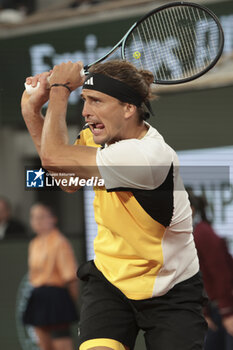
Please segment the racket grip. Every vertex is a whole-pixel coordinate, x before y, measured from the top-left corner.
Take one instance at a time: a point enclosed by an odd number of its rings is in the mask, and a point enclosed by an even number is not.
[[[83,67],[80,71],[80,76],[83,77],[85,76],[85,72]]]
[[[40,83],[39,81],[35,87],[34,86],[33,88],[31,84],[27,84],[26,81],[24,84],[26,92],[30,95],[37,91],[40,85]]]
[[[26,92],[30,95],[37,91],[40,85],[40,83],[39,81],[35,87],[30,86],[32,85],[31,84],[27,84],[27,83],[24,84]],[[83,67],[80,72],[80,76],[83,77],[85,76],[85,73]],[[48,85],[49,83],[49,77],[48,79]]]

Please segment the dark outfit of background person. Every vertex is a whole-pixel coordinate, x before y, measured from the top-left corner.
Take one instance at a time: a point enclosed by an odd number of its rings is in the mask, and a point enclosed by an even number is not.
[[[207,204],[204,198],[191,195],[190,200],[194,213],[194,234],[194,238],[200,262],[200,267],[203,277],[204,285],[210,301],[207,311],[207,315],[213,322],[215,326],[209,328],[207,335],[205,346],[205,350],[233,350],[233,334],[228,332],[224,323],[227,319],[232,324],[231,329],[233,329],[233,259],[228,250],[224,239],[218,236],[207,219],[205,211]]]

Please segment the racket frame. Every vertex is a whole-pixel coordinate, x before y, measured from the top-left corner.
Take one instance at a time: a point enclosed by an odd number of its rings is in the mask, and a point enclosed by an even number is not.
[[[121,56],[123,60],[126,60],[125,55],[125,46],[128,38],[135,29],[145,20],[152,15],[156,13],[171,7],[175,7],[184,6],[194,7],[200,9],[208,14],[216,23],[219,30],[219,40],[220,44],[218,53],[211,63],[205,68],[201,71],[196,74],[192,75],[191,77],[169,81],[167,80],[163,80],[155,79],[153,84],[169,85],[180,84],[188,82],[196,79],[203,75],[207,72],[212,68],[213,68],[220,58],[222,54],[224,46],[224,33],[220,22],[218,18],[211,10],[204,6],[190,2],[183,1],[179,2],[174,2],[163,5],[149,12],[133,24],[127,32],[117,44],[105,55],[98,59],[92,63],[84,66],[85,74],[88,74],[88,69],[93,65],[101,62],[107,58],[119,48],[121,48]]]

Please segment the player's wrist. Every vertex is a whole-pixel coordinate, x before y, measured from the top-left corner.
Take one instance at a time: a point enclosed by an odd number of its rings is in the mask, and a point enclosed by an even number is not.
[[[56,95],[66,96],[70,97],[69,96],[72,91],[68,85],[66,84],[52,84],[50,87],[50,98],[51,100],[51,96]]]
[[[51,85],[50,84],[50,89],[55,88],[59,88],[57,87],[62,88],[64,88],[68,90],[70,94],[72,91],[70,87],[69,88],[69,83],[55,83]]]
[[[32,119],[38,117],[39,117],[43,114],[41,112],[42,110],[42,106],[44,105],[39,104],[37,105],[29,102],[27,105],[22,107],[22,114],[25,120],[26,119]]]

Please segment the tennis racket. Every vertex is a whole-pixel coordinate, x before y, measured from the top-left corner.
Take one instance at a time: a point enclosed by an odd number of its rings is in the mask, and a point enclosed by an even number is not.
[[[220,23],[216,15],[207,8],[194,3],[184,2],[173,2],[160,7],[150,12],[134,24],[120,41],[103,57],[85,67],[86,72],[94,64],[98,63],[106,59],[119,48],[121,48],[121,58],[134,64],[138,68],[150,70],[153,74],[155,79],[153,83],[160,84],[177,84],[186,82],[197,78],[204,74],[216,64],[222,54],[224,43],[224,34]]]
[[[159,84],[178,84],[187,82],[196,79],[211,69],[217,62],[222,54],[224,43],[224,34],[220,23],[216,15],[207,8],[197,4],[188,2],[174,2],[162,6],[150,12],[135,23],[131,27],[119,42],[104,56],[92,63],[85,66],[84,69],[86,75],[91,66],[108,58],[119,48],[121,51],[121,58],[134,64],[137,68],[146,69],[152,72],[154,76],[154,83]]]

